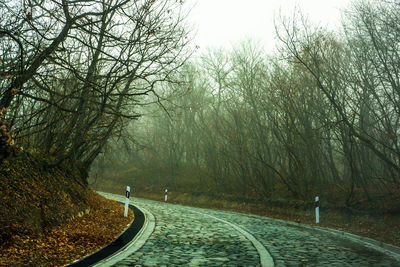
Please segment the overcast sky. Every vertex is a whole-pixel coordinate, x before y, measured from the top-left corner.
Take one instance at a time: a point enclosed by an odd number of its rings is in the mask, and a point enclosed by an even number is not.
[[[187,0],[188,6],[194,6],[189,16],[189,21],[194,27],[197,33],[194,42],[200,47],[199,51],[202,52],[205,48],[210,46],[219,47],[229,47],[233,44],[244,38],[250,37],[260,41],[264,44],[267,51],[272,51],[275,44],[274,16],[278,16],[280,12],[285,15],[291,16],[296,5],[301,9],[303,13],[308,15],[310,21],[331,28],[338,28],[340,25],[340,10],[348,6],[351,0]]]

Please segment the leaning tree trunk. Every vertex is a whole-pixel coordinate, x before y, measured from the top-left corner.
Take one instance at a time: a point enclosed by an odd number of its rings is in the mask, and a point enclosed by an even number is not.
[[[7,109],[1,109],[0,112],[0,164],[7,158],[12,155],[17,154],[17,153],[20,149],[20,148],[16,146],[15,141],[13,134],[10,133],[10,127],[8,123],[5,118],[6,112],[7,114]]]

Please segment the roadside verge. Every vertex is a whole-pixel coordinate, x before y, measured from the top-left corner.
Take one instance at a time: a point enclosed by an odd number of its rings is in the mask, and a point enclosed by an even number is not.
[[[87,256],[77,261],[73,262],[66,266],[77,267],[81,267],[88,266],[96,264],[104,259],[108,258],[112,255],[130,244],[135,237],[143,228],[145,221],[145,216],[141,210],[131,204],[130,207],[134,212],[135,218],[131,225],[115,240],[110,244],[94,253]]]
[[[155,227],[155,216],[145,209],[136,205],[136,209],[141,211],[144,219],[144,223],[141,228],[139,232],[133,237],[129,243],[128,243],[122,248],[117,252],[109,257],[97,262],[94,266],[111,266],[120,261],[121,261],[141,248],[153,232]]]
[[[281,223],[285,225],[314,230],[341,237],[341,238],[345,238],[354,242],[362,244],[365,246],[381,252],[399,261],[400,261],[400,247],[389,244],[382,242],[366,237],[353,234],[338,230],[322,227],[316,226],[312,226],[304,224],[274,218],[264,217],[269,219],[269,220]],[[256,214],[252,216],[257,216]]]

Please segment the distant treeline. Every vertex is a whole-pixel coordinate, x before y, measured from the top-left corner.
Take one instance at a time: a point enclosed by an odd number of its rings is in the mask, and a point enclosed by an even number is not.
[[[186,64],[176,76],[180,83],[170,83],[161,88],[164,100],[160,108],[153,106],[143,110],[148,114],[130,128],[135,141],[133,145],[122,141],[114,143],[98,160],[92,174],[108,178],[122,179],[147,189],[168,187],[172,190],[228,193],[263,198],[290,198],[310,200],[316,195],[351,206],[363,201],[398,201],[400,185],[400,145],[399,141],[400,121],[400,8],[399,1],[357,1],[343,13],[344,23],[341,29],[331,31],[309,24],[303,16],[277,21],[277,36],[281,43],[273,56],[265,54],[260,45],[253,42],[243,42],[231,50],[212,50]]]

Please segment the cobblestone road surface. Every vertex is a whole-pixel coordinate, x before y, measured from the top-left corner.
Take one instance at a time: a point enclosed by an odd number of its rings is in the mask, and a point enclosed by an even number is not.
[[[202,209],[169,204],[142,199],[134,198],[130,202],[151,212],[155,218],[155,226],[154,231],[141,248],[118,262],[113,266],[172,266],[176,265],[195,266],[260,266],[260,252],[243,232],[249,233],[263,245],[272,257],[275,266],[400,266],[400,261],[383,253],[365,246],[361,243],[327,233],[287,224],[268,218],[231,212]],[[109,197],[124,199],[110,194],[103,194]],[[242,233],[236,229],[243,229]]]

